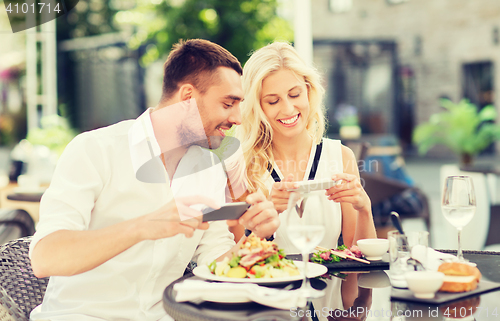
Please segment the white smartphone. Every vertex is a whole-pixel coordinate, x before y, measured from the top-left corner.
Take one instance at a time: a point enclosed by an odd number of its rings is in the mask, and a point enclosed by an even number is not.
[[[250,206],[250,204],[243,202],[236,202],[234,203],[230,203],[222,205],[220,209],[215,209],[208,207],[202,210],[203,216],[203,222],[211,221],[224,220],[234,220],[240,218],[247,210]]]
[[[299,186],[298,188],[294,189],[288,189],[288,191],[293,191],[302,193],[306,193],[314,191],[322,190],[326,190],[330,188],[341,184],[343,180],[336,180],[338,181],[333,180],[330,178],[324,178],[326,179],[321,179],[304,181],[296,182]]]

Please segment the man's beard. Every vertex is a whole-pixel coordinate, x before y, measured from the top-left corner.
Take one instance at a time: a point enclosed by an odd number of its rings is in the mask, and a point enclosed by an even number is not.
[[[195,133],[188,127],[181,124],[177,129],[178,136],[178,140],[181,146],[187,148],[193,145],[197,145],[201,147],[211,149],[215,149],[219,148],[224,138],[223,136],[205,136],[207,139],[195,140],[200,137],[199,133]]]
[[[180,145],[186,148],[190,147],[192,145],[199,145],[203,147],[208,146],[208,143],[206,139],[199,139],[203,136],[198,132],[194,132],[191,128],[183,124],[180,124],[177,129],[177,131],[178,141]]]
[[[208,148],[212,149],[216,149],[219,148],[224,138],[223,136],[208,136],[207,139],[209,146]]]
[[[209,136],[207,130],[203,127],[203,134],[201,133],[201,129],[188,127],[190,123],[189,121],[184,124],[179,125],[177,130],[178,134],[178,138],[181,145],[187,148],[193,145],[197,145],[201,147],[211,149],[213,150],[219,148],[225,136]],[[192,118],[196,116],[200,117],[203,124],[203,120],[206,115],[206,108],[203,99],[198,99],[196,102],[198,107],[196,115],[192,115]],[[217,128],[222,126],[226,128],[231,128],[232,124],[227,124],[221,123],[214,128],[213,132],[217,132]]]

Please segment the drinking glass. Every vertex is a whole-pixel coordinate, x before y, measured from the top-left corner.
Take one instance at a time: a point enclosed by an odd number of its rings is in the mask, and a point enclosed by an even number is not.
[[[289,199],[286,218],[287,233],[290,241],[301,253],[304,266],[303,271],[304,276],[302,285],[299,290],[302,297],[307,298],[317,298],[323,296],[323,291],[316,290],[310,286],[307,276],[307,267],[309,259],[309,254],[322,240],[325,234],[325,217],[327,210],[328,201],[323,190],[306,193],[292,192]]]
[[[398,288],[406,288],[407,284],[404,275],[409,269],[407,262],[411,257],[411,251],[406,234],[401,234],[396,230],[394,231],[389,231],[387,237],[389,241],[389,255],[390,261],[389,268],[389,274],[391,285]]]
[[[405,273],[412,270],[425,268],[427,259],[428,237],[429,233],[426,231],[410,231],[405,234],[401,234],[396,230],[388,232],[390,265],[389,263],[389,275],[392,286],[398,288],[407,288],[407,283],[405,277]]]
[[[444,189],[442,204],[442,211],[444,216],[448,222],[458,229],[458,244],[457,257],[458,261],[466,261],[463,257],[460,238],[462,229],[472,220],[476,210],[476,199],[472,179],[468,176],[450,176],[446,178]]]

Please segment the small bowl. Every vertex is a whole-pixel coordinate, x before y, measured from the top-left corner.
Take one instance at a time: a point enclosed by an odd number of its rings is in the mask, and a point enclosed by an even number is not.
[[[374,261],[381,260],[383,255],[388,251],[389,247],[389,241],[386,239],[362,239],[357,241],[358,247],[363,254],[367,260]]]
[[[430,299],[434,298],[436,292],[439,290],[443,283],[444,277],[444,273],[435,271],[411,271],[405,273],[405,278],[407,282],[408,287],[413,293],[415,297],[423,299]]]

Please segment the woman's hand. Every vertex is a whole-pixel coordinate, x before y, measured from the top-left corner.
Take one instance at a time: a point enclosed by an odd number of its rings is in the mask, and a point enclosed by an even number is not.
[[[353,208],[358,211],[363,209],[367,210],[371,209],[371,203],[369,198],[362,186],[360,180],[356,175],[344,173],[332,175],[332,180],[342,180],[342,183],[327,190],[326,194],[329,200],[333,200],[335,202],[344,203],[348,203],[352,204]]]
[[[283,181],[273,183],[272,190],[271,189],[270,199],[273,203],[278,213],[281,213],[287,209],[288,204],[288,200],[291,192],[288,191],[288,189],[298,188],[298,184],[295,182],[293,182],[293,174],[289,174],[287,178]]]

